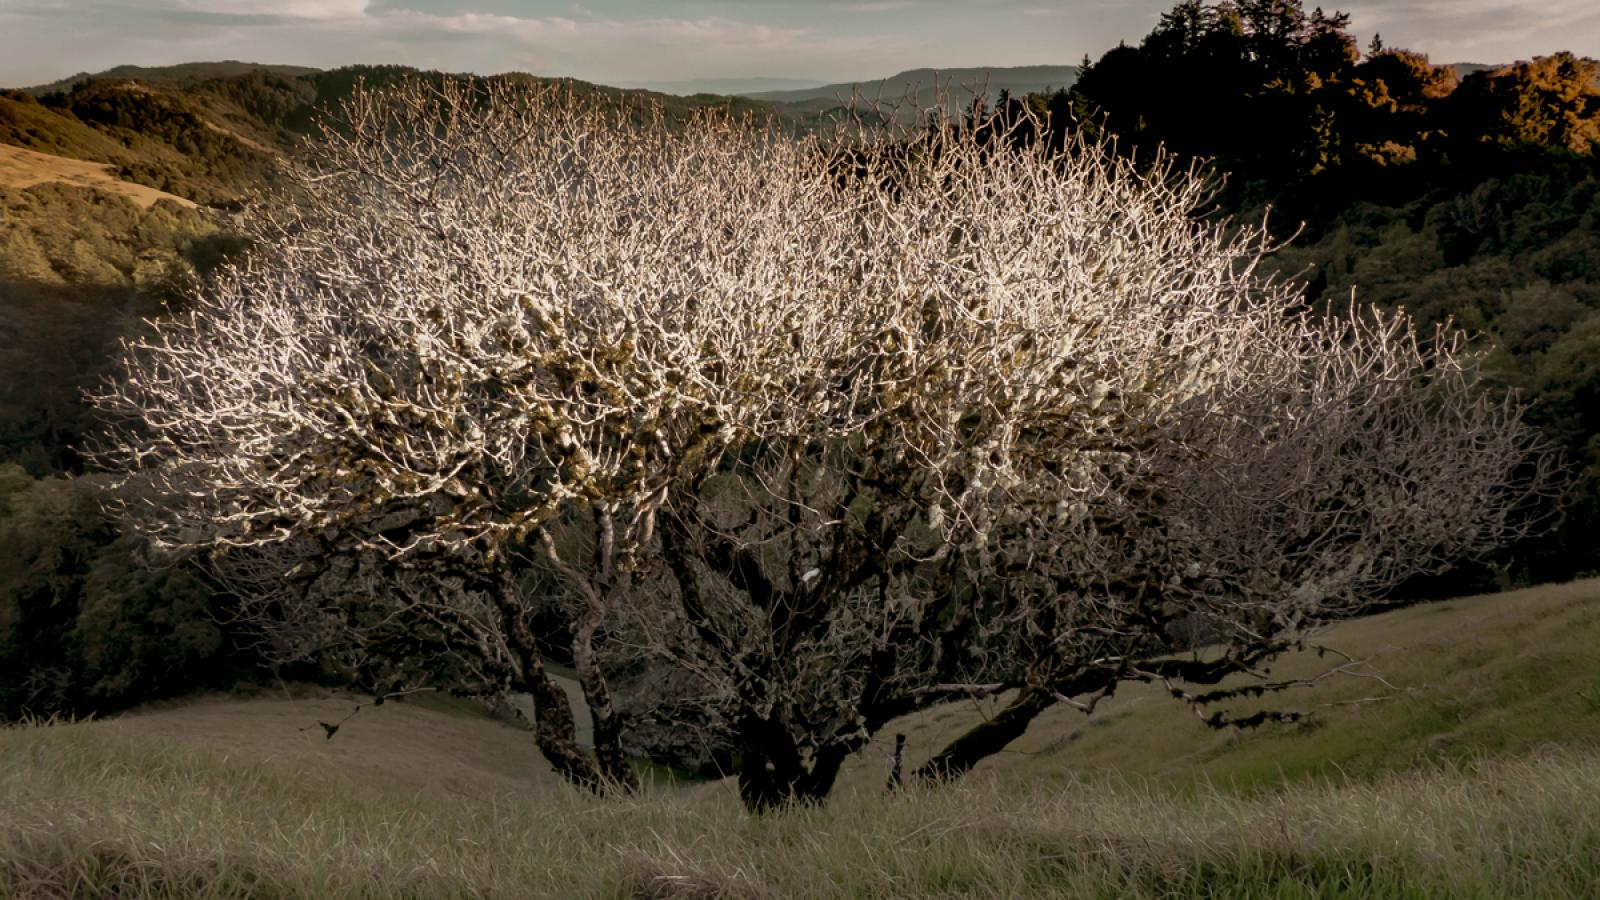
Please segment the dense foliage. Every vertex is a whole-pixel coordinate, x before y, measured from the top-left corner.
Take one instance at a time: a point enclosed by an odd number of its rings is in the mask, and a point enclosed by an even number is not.
[[[230,665],[230,640],[217,623],[212,593],[190,574],[171,567],[153,567],[139,538],[122,535],[116,521],[104,511],[103,483],[94,477],[32,479],[17,466],[0,466],[0,570],[0,720],[25,714],[82,713],[108,710],[218,682]]]
[[[1361,54],[1345,13],[1307,12],[1299,0],[1230,0],[1214,4],[1186,0],[1171,10],[1138,46],[1119,46],[1085,69],[1071,92],[1054,98],[1090,126],[1115,132],[1124,149],[1148,151],[1159,145],[1179,153],[1210,158],[1260,199],[1300,199],[1302,190],[1326,191],[1330,184],[1319,176],[1338,174],[1337,183],[1368,196],[1387,196],[1426,173],[1410,168],[1403,179],[1391,170],[1421,162],[1429,179],[1445,169],[1502,165],[1494,150],[1534,146],[1585,154],[1600,140],[1600,64],[1565,52],[1459,76],[1456,67],[1431,65],[1426,55],[1383,47],[1379,39]],[[1323,192],[1313,208],[1324,207],[1340,195]]]

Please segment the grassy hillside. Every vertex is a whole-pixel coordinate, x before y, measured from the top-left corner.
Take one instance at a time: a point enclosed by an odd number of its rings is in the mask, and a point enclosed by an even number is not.
[[[359,699],[326,691],[297,689],[295,697],[268,694],[249,699],[212,696],[161,704],[88,725],[65,726],[65,730],[84,728],[111,741],[261,761],[286,771],[327,776],[363,788],[481,797],[531,793],[548,796],[559,782],[534,745],[530,732],[490,719],[483,709],[471,703],[431,698],[358,707]],[[331,739],[319,722],[339,725]]]
[[[554,783],[526,733],[461,707],[393,703],[361,709],[328,741],[316,723],[344,718],[356,701],[339,696],[205,700],[153,708],[108,721],[16,727],[0,736],[0,895],[50,897],[587,897],[979,896],[984,897],[1588,897],[1600,880],[1600,693],[1600,582],[1592,581],[1419,607],[1345,624],[1325,635],[1390,682],[1325,680],[1294,698],[1319,710],[1319,724],[1222,737],[1190,728],[1184,708],[1132,691],[1086,722],[1060,716],[1042,722],[1005,757],[954,787],[883,794],[880,755],[870,752],[832,804],[759,819],[746,817],[726,784],[651,791],[637,800],[595,801]],[[968,711],[945,709],[904,724],[916,744],[953,729]],[[1310,671],[1311,658],[1280,665],[1280,674]],[[1388,700],[1345,704],[1387,691]]]
[[[1339,624],[1310,639],[1331,651],[1321,656],[1312,650],[1286,657],[1271,667],[1273,680],[1311,679],[1340,666],[1346,671],[1238,708],[1246,713],[1267,704],[1312,714],[1303,722],[1248,731],[1211,729],[1157,685],[1126,685],[1088,717],[1061,706],[1047,713],[1005,753],[983,764],[1010,777],[1034,780],[1093,775],[1152,776],[1182,786],[1203,780],[1250,785],[1350,774],[1364,777],[1403,770],[1419,762],[1461,762],[1483,755],[1522,754],[1553,744],[1585,748],[1600,744],[1600,579],[1424,604]],[[897,731],[908,735],[908,762],[919,762],[980,717],[990,704],[950,705],[894,723],[881,734],[878,746],[864,754],[862,765],[883,767]]]
[[[166,200],[183,207],[195,207],[195,203],[187,199],[115,177],[107,165],[85,162],[8,145],[0,144],[0,188],[19,189],[47,183],[56,183],[88,188],[129,198],[137,205],[148,208],[158,201]]]
[[[630,801],[595,801],[564,790],[510,792],[494,797],[356,784],[320,771],[299,771],[237,755],[148,744],[83,725],[10,731],[0,745],[0,895],[34,898],[725,897],[1243,897],[1578,898],[1591,896],[1600,868],[1600,757],[1566,754],[1459,769],[1431,769],[1375,783],[1312,784],[1253,800],[1210,791],[1186,798],[1141,785],[1094,780],[1022,790],[1013,782],[978,779],[947,790],[841,795],[830,806],[753,819],[716,789],[661,793]]]

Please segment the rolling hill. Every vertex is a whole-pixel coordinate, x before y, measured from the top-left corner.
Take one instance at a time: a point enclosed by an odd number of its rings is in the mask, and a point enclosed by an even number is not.
[[[152,68],[124,66],[22,90],[0,91],[0,143],[76,160],[114,165],[120,178],[178,195],[200,204],[229,206],[264,187],[272,178],[280,157],[291,153],[313,126],[320,111],[333,107],[362,81],[372,86],[411,76],[448,77],[399,66],[354,66],[325,71],[306,68],[225,61]],[[568,79],[559,79],[576,93],[657,103],[668,117],[683,118],[705,108],[725,108],[737,113],[798,117],[780,105],[744,98],[701,93],[691,97],[616,88]],[[512,80],[550,81],[519,73],[500,76]]]
[[[311,67],[268,64],[227,60],[211,62],[196,62],[154,67],[131,65],[121,65],[96,73],[82,72],[50,83],[23,88],[28,93],[42,95],[66,91],[79,84],[94,80],[130,80],[148,83],[168,82],[175,83],[187,82],[191,83],[213,79],[235,77],[259,72],[291,77],[314,74],[320,70]]]
[[[1600,617],[1600,578],[1497,594],[1422,604],[1337,624],[1308,641],[1329,652],[1310,649],[1281,658],[1270,667],[1272,680],[1314,682],[1238,708],[1246,713],[1268,706],[1311,713],[1304,722],[1245,730],[1212,730],[1158,685],[1126,685],[1088,716],[1061,706],[1049,711],[1004,753],[980,765],[1027,781],[1047,781],[1091,775],[1152,778],[1174,786],[1204,782],[1258,785],[1350,775],[1368,777],[1402,771],[1421,763],[1464,762],[1485,756],[1526,754],[1548,746],[1600,747]],[[884,728],[876,750],[862,753],[861,761],[889,756],[895,732],[908,735],[907,764],[918,763],[994,707],[993,703],[952,705],[920,713]],[[1336,668],[1339,674],[1315,680]]]
[[[1458,78],[1463,78],[1476,72],[1485,71],[1491,71],[1500,67],[1500,65],[1468,62],[1446,64],[1456,72]]]
[[[752,96],[764,93],[788,91],[804,91],[826,86],[826,81],[781,78],[750,77],[746,78],[708,78],[670,81],[620,83],[617,87],[646,90],[680,96],[690,96],[698,94],[708,94],[728,96]]]

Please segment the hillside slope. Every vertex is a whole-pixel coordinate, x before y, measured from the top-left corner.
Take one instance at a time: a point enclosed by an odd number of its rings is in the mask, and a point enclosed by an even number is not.
[[[1148,777],[1180,787],[1204,780],[1248,786],[1335,775],[1375,776],[1425,763],[1456,762],[1558,746],[1592,748],[1600,740],[1600,579],[1415,606],[1337,625],[1314,640],[1356,662],[1310,650],[1284,658],[1271,669],[1275,679],[1311,678],[1337,665],[1349,671],[1275,696],[1271,703],[1312,713],[1306,722],[1215,732],[1155,686],[1129,685],[1087,717],[1064,707],[1050,711],[1006,751],[979,768],[1006,780],[1027,784],[1092,776]],[[163,705],[75,728],[100,730],[126,740],[224,751],[228,754],[346,773],[359,782],[374,775],[416,788],[471,782],[518,789],[547,783],[552,778],[528,733],[487,718],[470,705],[451,705],[452,712],[399,702],[364,708],[327,741],[314,723],[339,721],[360,699],[327,694],[319,699],[211,698]],[[979,704],[952,704],[898,720],[856,759],[846,781],[867,790],[883,784],[895,732],[909,735],[909,762],[918,762],[985,712]]]
[[[1368,776],[1403,770],[1421,762],[1466,761],[1482,756],[1517,755],[1548,746],[1592,747],[1600,745],[1600,598],[1600,579],[1424,604],[1337,624],[1307,641],[1330,651],[1321,655],[1311,649],[1282,658],[1270,668],[1272,681],[1310,680],[1339,667],[1343,672],[1235,708],[1244,714],[1266,706],[1311,714],[1299,723],[1214,731],[1157,685],[1126,685],[1088,716],[1060,706],[1044,714],[1022,738],[980,767],[1028,782],[1090,775],[1151,776],[1168,783],[1189,784],[1204,780],[1250,785],[1343,775]],[[953,704],[893,722],[859,759],[853,778],[871,782],[885,774],[895,732],[908,735],[908,764],[919,763],[995,706],[991,704]]]
[[[557,778],[541,756],[529,732],[491,719],[474,704],[429,698],[372,705],[368,699],[315,690],[307,697],[264,696],[247,699],[213,696],[162,704],[77,728],[87,728],[112,740],[147,746],[220,753],[228,757],[263,762],[285,771],[331,775],[357,786],[409,793],[486,797],[556,789]],[[319,722],[338,726],[331,738]]]
[[[643,89],[678,96],[691,96],[699,94],[708,94],[726,96],[746,96],[783,91],[807,90],[825,86],[825,81],[766,77],[749,77],[745,78],[709,78],[667,81],[623,83],[618,87]]]
[[[30,95],[15,93],[0,93],[0,143],[80,160],[106,162],[128,157],[128,148],[121,142],[72,117],[63,116],[56,110],[43,105]]]
[[[113,174],[109,165],[83,162],[0,143],[0,188],[22,189],[49,182],[89,188],[128,198],[138,205],[147,208],[162,200],[171,201],[182,207],[193,208],[197,205],[192,201],[154,188],[120,179]]]

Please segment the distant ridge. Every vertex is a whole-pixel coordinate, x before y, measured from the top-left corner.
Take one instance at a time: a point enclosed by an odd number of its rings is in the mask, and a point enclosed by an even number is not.
[[[96,73],[82,72],[51,83],[24,88],[25,92],[41,95],[64,91],[81,82],[93,79],[126,79],[147,82],[165,82],[178,83],[244,75],[259,71],[290,77],[316,73],[321,70],[311,67],[245,62],[234,60],[185,63],[167,66],[148,67],[133,65],[121,65]]]
[[[1071,87],[1078,79],[1079,67],[1070,65],[1037,65],[1039,66],[956,68],[943,69],[922,68],[905,71],[885,79],[839,83],[806,89],[765,92],[746,95],[754,99],[780,103],[825,103],[832,105],[857,95],[866,100],[880,100],[887,104],[911,102],[920,107],[931,106],[941,91],[946,92],[947,106],[964,106],[975,93],[982,92],[988,102],[993,102],[1003,90],[1017,95]]]
[[[766,93],[810,90],[826,86],[827,82],[819,80],[755,77],[742,78],[712,78],[650,82],[626,82],[616,86],[623,88],[635,88],[681,96],[689,96],[699,94],[711,94],[729,96],[749,96]]]
[[[1003,90],[1018,95],[1072,86],[1077,79],[1080,67],[1069,65],[1040,65],[1012,67],[922,68],[905,71],[887,78],[833,83],[811,80],[762,77],[636,82],[617,86],[625,90],[646,90],[675,96],[716,95],[747,98],[771,103],[833,106],[855,95],[892,104],[911,102],[928,107],[940,92],[945,92],[950,106],[963,106],[980,90],[991,103]],[[91,79],[124,79],[156,84],[188,85],[212,79],[237,77],[261,71],[287,77],[309,76],[324,71],[313,67],[224,60],[159,66],[119,65],[96,73],[83,72],[52,82],[20,89],[37,96],[60,92]]]

